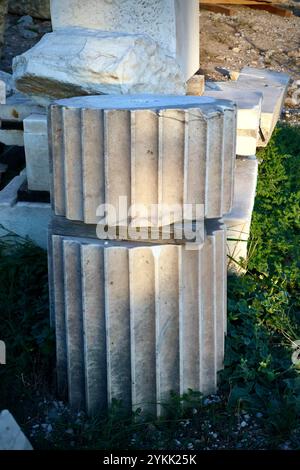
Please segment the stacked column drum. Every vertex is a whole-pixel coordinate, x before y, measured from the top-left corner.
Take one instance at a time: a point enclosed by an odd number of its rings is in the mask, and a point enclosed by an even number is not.
[[[199,97],[141,95],[82,97],[59,101],[49,109],[49,134],[51,154],[53,219],[49,231],[49,265],[52,320],[56,332],[58,385],[60,394],[68,396],[71,405],[77,409],[84,408],[91,414],[96,414],[111,404],[113,399],[121,400],[125,406],[160,415],[172,391],[181,394],[190,389],[208,394],[217,390],[217,371],[222,370],[226,329],[226,233],[222,220],[223,215],[229,212],[232,204],[236,133],[236,108],[231,102]],[[129,221],[138,230],[150,227],[160,233],[169,223],[170,237],[149,237],[118,236],[118,230],[110,237],[110,222],[120,227],[125,221],[98,216],[97,208],[105,203],[117,207],[120,198],[126,198],[129,205],[149,208],[155,205],[160,215],[165,213],[165,208],[172,205],[171,220],[158,217],[155,228],[148,218],[131,217]],[[195,242],[183,236],[178,238],[174,225],[183,223],[195,229]],[[184,210],[187,204],[202,207],[202,217],[196,220]],[[106,225],[105,236],[99,238],[97,226]]]

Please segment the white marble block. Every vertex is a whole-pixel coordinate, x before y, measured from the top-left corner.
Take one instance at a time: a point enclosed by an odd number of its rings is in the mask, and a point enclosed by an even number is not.
[[[81,97],[61,101],[51,107],[50,112],[51,157],[53,178],[52,196],[55,214],[73,220],[93,224],[100,221],[95,212],[98,206],[105,203],[118,207],[120,197],[127,197],[128,206],[142,205],[150,210],[152,205],[159,205],[162,214],[164,207],[175,207],[173,219],[166,221],[165,225],[182,220],[183,205],[190,204],[203,206],[203,215],[208,218],[217,218],[230,211],[233,196],[236,132],[236,108],[232,103],[211,98],[184,96],[135,95],[130,97],[112,96]]]
[[[46,114],[46,109],[38,105],[31,100],[26,96],[20,93],[15,93],[11,96],[7,97],[6,102],[0,106],[0,120],[16,122],[22,122],[27,117],[32,114]]]
[[[251,222],[255,199],[258,174],[258,160],[253,156],[252,158],[238,158],[237,161],[235,175],[235,186],[233,207],[230,213],[225,215],[223,220],[227,227],[227,247],[229,259],[229,270],[243,273],[247,263],[248,255],[248,243],[250,232]]]
[[[50,191],[49,153],[48,138],[47,116],[42,114],[33,114],[24,119],[24,142],[26,161],[26,171],[27,175],[28,189],[34,191]]]
[[[106,32],[74,27],[70,28],[59,29],[52,33],[46,34],[33,48],[14,58],[13,63],[14,79],[18,90],[30,96],[39,103],[47,105],[54,99],[82,95],[105,94],[162,93],[185,94],[185,88],[184,77],[175,58],[166,54],[164,50],[150,36],[139,34],[127,34],[115,32]]]
[[[119,32],[129,34],[145,34],[158,43],[165,52],[176,59],[186,79],[190,78],[199,68],[199,4],[198,0],[105,0],[51,0],[51,11],[53,30],[68,27],[78,27],[113,32]]]
[[[19,93],[11,95],[6,98],[3,94],[3,99],[0,98],[0,142],[8,146],[24,146],[24,133],[22,129],[17,127],[17,123],[22,123],[24,119],[33,113],[45,113],[46,110],[34,103],[27,97]],[[12,125],[16,124],[16,128],[1,128],[1,121],[9,121]],[[0,93],[1,95],[1,88]]]
[[[236,154],[242,156],[252,156],[256,154],[256,150],[260,137],[260,124],[262,101],[262,93],[249,92],[245,93],[243,90],[227,89],[216,90],[220,82],[207,83],[207,88],[204,93],[204,96],[209,96],[218,99],[224,99],[234,101],[237,105],[237,137]],[[219,85],[222,89],[222,84]]]
[[[30,443],[9,411],[5,410],[0,413],[0,451],[29,451],[33,449]]]
[[[223,368],[224,340],[226,328],[226,234],[224,226],[216,221],[208,222],[205,242],[193,250],[187,250],[186,245],[121,242],[106,242],[102,240],[50,233],[49,240],[50,295],[56,333],[58,382],[60,393],[68,393],[71,405],[76,408],[85,406],[89,413],[97,413],[115,398],[122,401],[124,405],[159,415],[163,413],[163,403],[169,400],[171,391],[184,393],[191,389],[208,394],[217,391],[217,371]]]
[[[237,84],[238,82],[240,89],[249,90],[251,89],[262,93],[263,95],[261,122],[261,131],[262,135],[259,144],[260,147],[264,147],[268,144],[281,113],[290,80],[289,74],[273,71],[266,69],[258,69],[250,67],[245,67],[241,70]]]
[[[1,80],[0,81],[0,105],[2,105],[6,103],[6,85],[5,81]]]
[[[24,134],[23,130],[19,129],[1,129],[0,127],[0,143],[2,143],[7,146],[18,146],[23,147],[24,145]]]
[[[23,239],[27,238],[37,245],[46,250],[47,248],[47,232],[49,223],[51,219],[51,204],[43,203],[22,202],[18,201],[18,191],[26,181],[26,171],[23,170],[21,173],[10,181],[5,188],[0,191],[0,217],[1,223],[0,232],[0,236],[3,236],[10,232],[14,233]]]
[[[262,96],[259,125],[259,137],[257,143],[257,147],[264,147],[268,144],[281,113],[288,87],[290,79],[287,74],[263,69],[262,70],[249,67],[245,67],[241,71],[237,80],[222,82],[214,82],[207,84],[207,88],[216,91],[213,93],[208,92],[209,96],[218,96],[223,99],[231,99],[237,102],[238,107],[238,111],[246,107],[247,109],[247,102],[252,104],[251,121],[248,125],[246,121],[238,119],[238,137],[239,133],[240,123],[243,122],[242,128],[252,129],[253,118],[256,119],[256,114],[258,110],[257,105],[253,99],[253,94],[261,94]],[[252,143],[248,154],[243,150],[237,153],[243,156],[250,156],[256,153],[250,153],[253,149]],[[247,114],[250,118],[249,110],[248,108]],[[244,97],[241,101],[239,95]]]

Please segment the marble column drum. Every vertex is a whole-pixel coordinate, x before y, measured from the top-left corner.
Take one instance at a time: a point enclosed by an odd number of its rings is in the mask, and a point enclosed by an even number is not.
[[[121,400],[126,407],[161,415],[172,391],[181,394],[191,389],[208,394],[216,391],[218,370],[223,369],[224,337],[226,330],[226,232],[223,224],[217,221],[208,221],[206,225],[206,235],[203,243],[192,250],[187,249],[189,245],[169,243],[161,244],[115,241],[103,241],[96,239],[57,234],[52,230],[49,235],[49,264],[51,305],[56,334],[58,383],[60,395],[69,397],[70,404],[76,409],[85,408],[92,415],[106,408],[114,399]]]
[[[126,197],[129,205],[143,206],[149,208],[153,205],[179,207],[178,213],[168,223],[182,221],[182,209],[185,204],[202,205],[205,218],[219,218],[231,210],[233,196],[236,138],[236,106],[231,102],[209,98],[186,96],[135,95],[128,98],[123,96],[104,96],[84,97],[62,100],[51,107],[49,114],[49,137],[51,145],[52,193],[54,214],[91,225],[100,221],[95,212],[100,204],[110,204],[118,208],[119,197]]]

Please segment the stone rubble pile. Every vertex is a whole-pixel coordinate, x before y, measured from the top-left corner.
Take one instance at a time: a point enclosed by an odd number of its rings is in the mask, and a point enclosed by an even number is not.
[[[50,237],[50,272],[52,271],[52,305],[55,318],[58,380],[60,395],[65,395],[67,391],[70,403],[75,408],[86,408],[89,413],[97,413],[115,399],[121,400],[124,405],[148,412],[162,414],[163,404],[169,400],[171,391],[183,394],[190,389],[200,390],[205,394],[213,393],[217,386],[217,371],[223,368],[224,345],[226,322],[226,233],[223,225],[216,223],[214,228],[208,226],[204,243],[196,250],[188,251],[184,245],[151,243],[107,242],[90,238],[56,235]]]

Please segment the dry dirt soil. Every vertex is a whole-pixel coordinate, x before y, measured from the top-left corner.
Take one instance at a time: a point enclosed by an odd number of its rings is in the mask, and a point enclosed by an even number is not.
[[[286,102],[287,107],[300,107],[291,98],[298,85],[296,81],[300,79],[300,16],[295,16],[286,18],[263,11],[254,10],[246,7],[234,7],[236,13],[233,17],[202,10],[200,14],[201,34],[201,69],[208,80],[225,80],[224,72],[218,72],[217,68],[224,68],[233,71],[238,71],[244,66],[249,66],[286,72],[292,77],[292,82]]]

